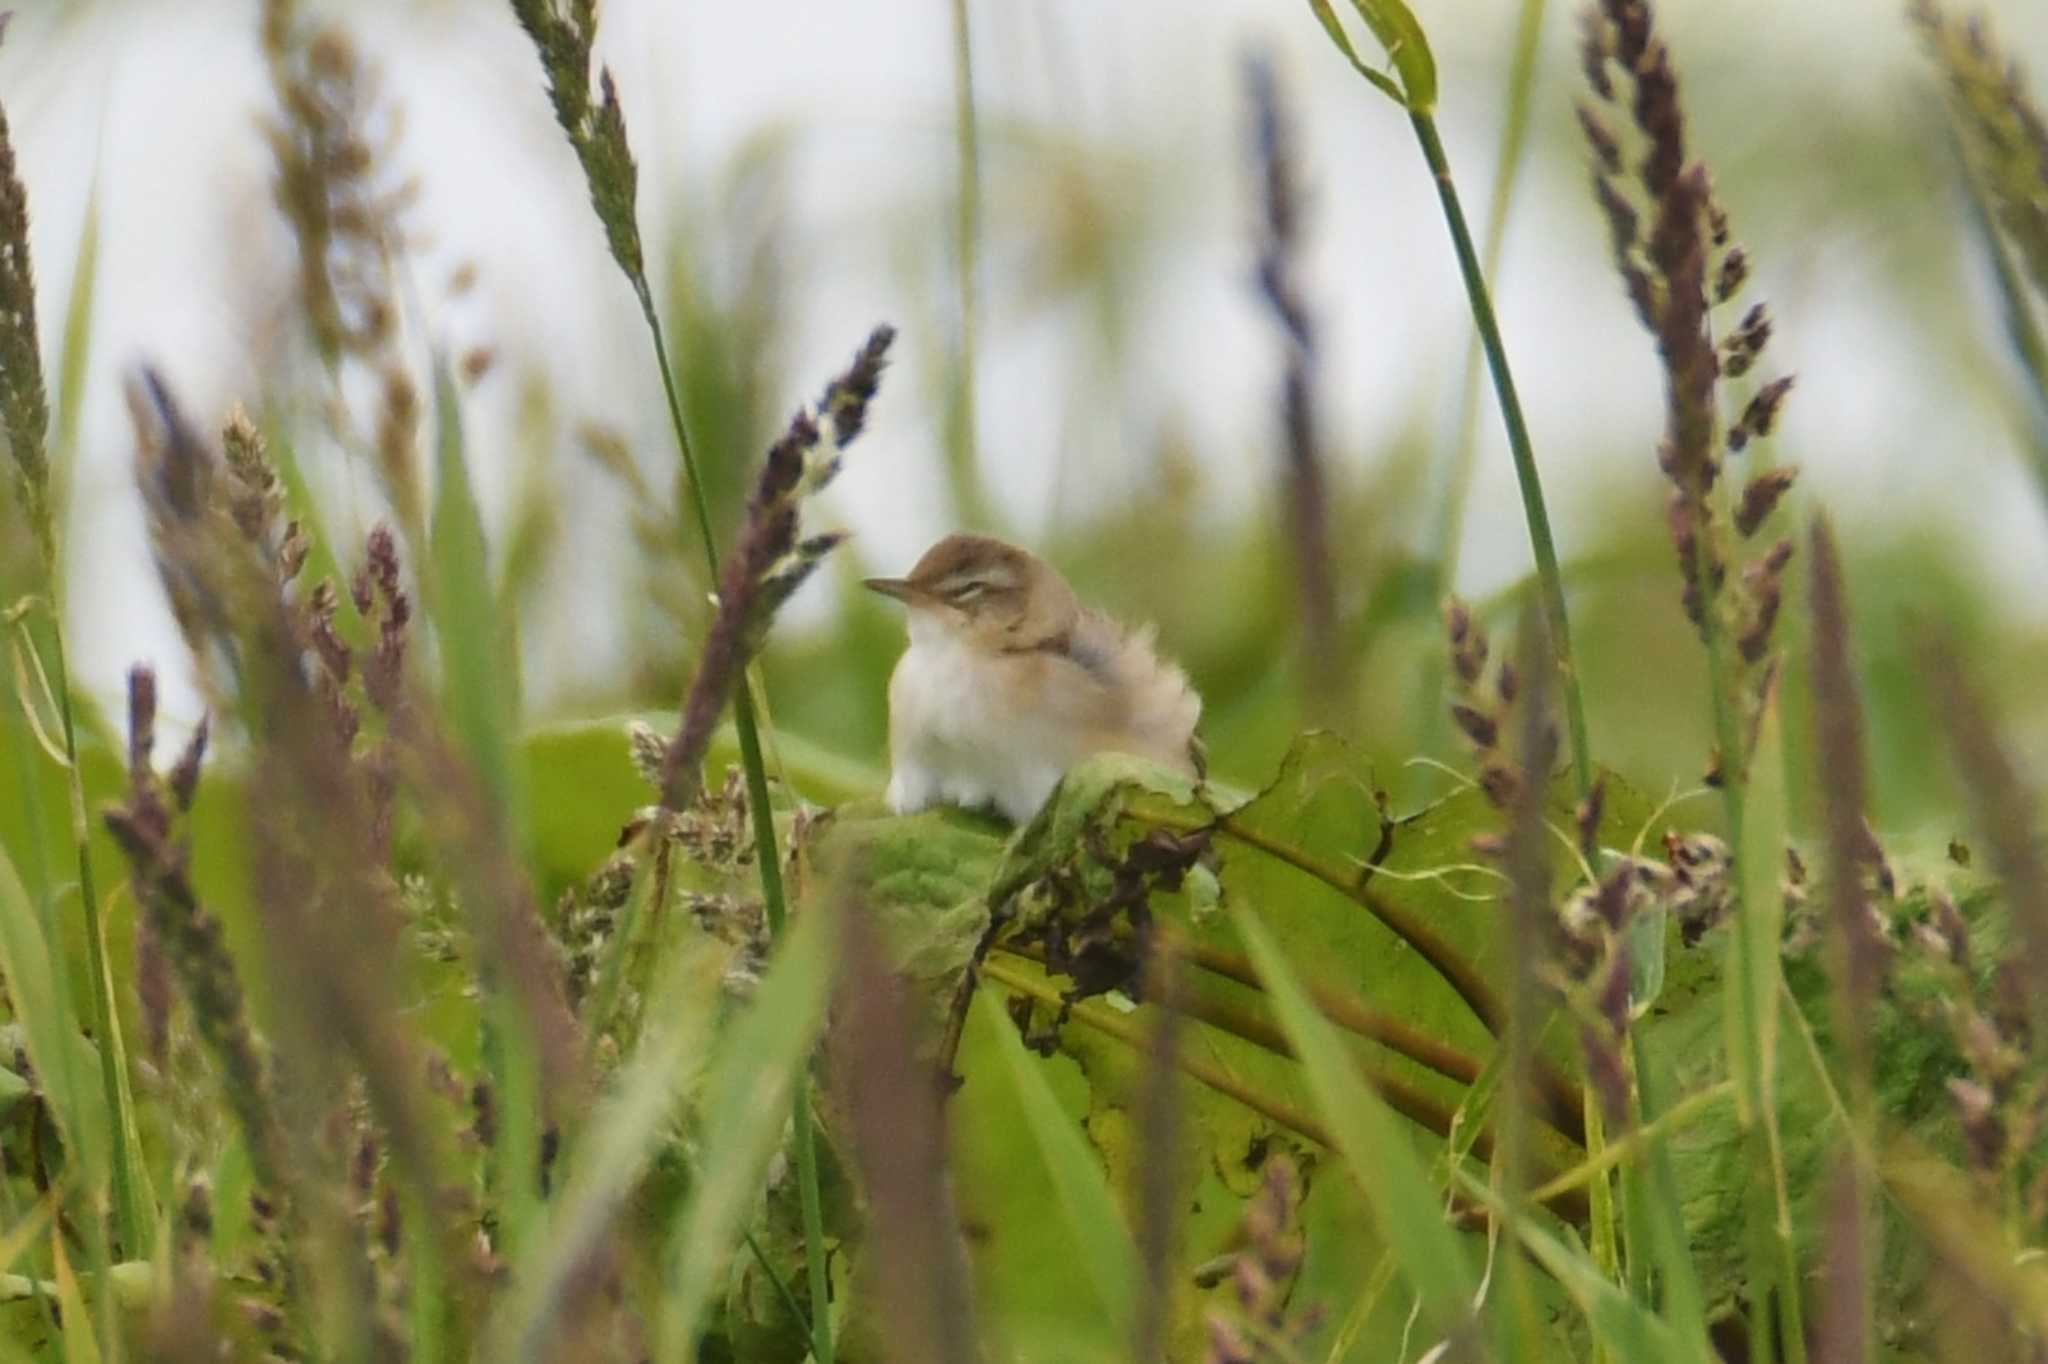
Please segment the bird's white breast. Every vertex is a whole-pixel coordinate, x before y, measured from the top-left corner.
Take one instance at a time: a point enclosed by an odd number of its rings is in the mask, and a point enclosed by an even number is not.
[[[1075,738],[1034,717],[1029,706],[1019,706],[1003,658],[975,652],[921,612],[910,614],[910,646],[896,668],[890,687],[891,775],[887,802],[898,812],[914,811],[941,802],[970,807],[993,804],[1014,821],[1026,821],[1037,811],[1069,765],[1080,756]]]

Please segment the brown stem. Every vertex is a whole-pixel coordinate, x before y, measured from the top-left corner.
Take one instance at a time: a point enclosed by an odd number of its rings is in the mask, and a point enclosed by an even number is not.
[[[1327,1130],[1315,1117],[1248,1085],[1219,1066],[1183,1050],[1176,1063],[1185,1074],[1302,1137],[1335,1149]],[[1146,1036],[1135,1022],[1085,1002],[1070,1004],[1050,981],[1031,978],[991,954],[980,966],[983,976],[1055,1008],[1065,1008],[1069,1018],[1136,1049],[1145,1048]],[[1454,1112],[1416,1089],[1361,1065],[1361,1069],[1387,1106],[1439,1136],[1449,1138]],[[1583,1189],[1566,1190],[1548,1204],[1555,1213],[1580,1226],[1589,1216]],[[1279,1054],[1292,1056],[1283,1039],[1277,1047],[1213,1021],[1211,1025]],[[1483,1160],[1491,1156],[1491,1139],[1483,1131],[1475,1138],[1471,1150]],[[997,950],[1006,955],[1019,956],[1005,948]]]
[[[1345,992],[1311,982],[1304,984],[1321,1014],[1346,1030],[1377,1043],[1437,1073],[1469,1086],[1477,1081],[1482,1068],[1480,1061],[1457,1047],[1430,1036],[1391,1015],[1369,1008]],[[1579,1088],[1548,1064],[1540,1064],[1533,1079],[1542,1118],[1578,1145],[1585,1145],[1583,1100]],[[1262,989],[1254,967],[1243,956],[1209,944],[1189,944],[1186,958],[1203,969],[1251,989]]]

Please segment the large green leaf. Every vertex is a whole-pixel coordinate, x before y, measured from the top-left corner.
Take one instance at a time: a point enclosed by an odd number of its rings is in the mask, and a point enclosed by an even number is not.
[[[1470,849],[1474,836],[1497,829],[1500,817],[1477,792],[1466,792],[1404,819],[1387,815],[1364,763],[1336,739],[1316,734],[1300,740],[1268,787],[1248,801],[1218,796],[1130,758],[1096,759],[1071,772],[1049,808],[1014,838],[993,883],[996,952],[991,969],[1005,985],[1037,999],[1033,1029],[1045,1030],[1063,992],[1077,1001],[1057,1035],[1058,1050],[1079,1063],[1060,1090],[1104,1162],[1121,1202],[1132,1209],[1141,1171],[1160,1157],[1133,1123],[1143,1057],[1136,1043],[1150,1031],[1153,1005],[1137,1003],[1136,920],[1146,915],[1172,918],[1198,956],[1239,960],[1238,976],[1197,968],[1186,973],[1200,1025],[1190,1028],[1184,1054],[1210,1078],[1184,1087],[1184,1164],[1190,1184],[1173,1308],[1174,1349],[1199,1351],[1210,1295],[1191,1287],[1188,1272],[1226,1247],[1267,1156],[1290,1151],[1309,1174],[1299,1214],[1311,1232],[1297,1296],[1328,1305],[1355,1299],[1358,1273],[1382,1244],[1351,1182],[1317,1177],[1321,1146],[1312,1134],[1321,1101],[1288,1051],[1287,1037],[1218,902],[1255,913],[1315,998],[1345,997],[1403,1025],[1410,1037],[1465,1058],[1467,1076],[1479,1074],[1494,1047],[1487,1026],[1431,960],[1453,961],[1475,995],[1497,990],[1504,975],[1493,918],[1500,879]],[[1410,1110],[1446,1120],[1465,1095],[1465,1084],[1385,1044],[1346,1032],[1339,1043],[1350,1064]],[[1377,1358],[1393,1348],[1404,1327],[1408,1300],[1394,1292],[1350,1335],[1352,1358]],[[1629,846],[1649,819],[1645,802],[1614,782],[1601,837],[1608,846]],[[957,1120],[977,1133],[976,1064],[971,1028]],[[1019,1235],[984,1197],[994,1229],[981,1257],[986,1273],[1002,1278],[996,1244]],[[1561,1168],[1577,1149],[1558,1131],[1539,1131],[1540,1158]],[[1380,919],[1365,900],[1432,943],[1426,954]],[[1403,1122],[1399,1128],[1423,1158],[1434,1137]],[[969,1141],[970,1172],[984,1175],[995,1157]],[[1560,785],[1550,815],[1568,828],[1572,803]],[[1559,1081],[1570,1084],[1563,1048],[1548,1056]]]

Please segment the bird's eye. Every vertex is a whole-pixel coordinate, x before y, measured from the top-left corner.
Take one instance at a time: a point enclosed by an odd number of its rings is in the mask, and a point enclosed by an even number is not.
[[[952,589],[948,594],[951,601],[963,604],[971,601],[983,594],[987,587],[987,583],[977,580],[971,580]]]

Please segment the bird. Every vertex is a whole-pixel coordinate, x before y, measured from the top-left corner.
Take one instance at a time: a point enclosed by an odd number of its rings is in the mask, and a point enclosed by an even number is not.
[[[888,692],[891,773],[885,801],[896,814],[911,813],[944,803],[972,809],[991,807],[1018,825],[1035,815],[1070,767],[1095,752],[1138,755],[1194,779],[1202,774],[1195,729],[1203,704],[1181,668],[1157,654],[1150,626],[1131,629],[1084,605],[1057,569],[1025,549],[986,535],[951,534],[931,546],[905,578],[867,578],[865,587],[905,604],[909,644],[892,674]]]

